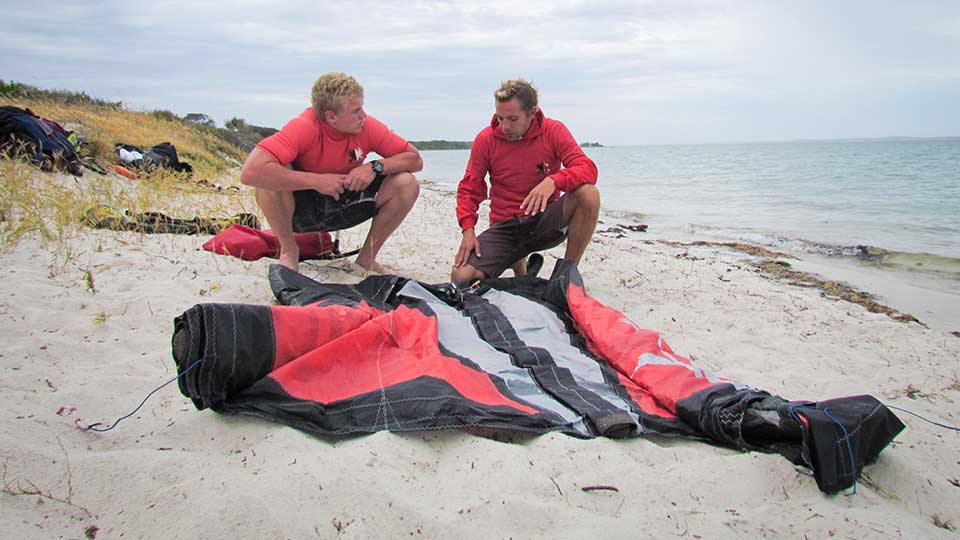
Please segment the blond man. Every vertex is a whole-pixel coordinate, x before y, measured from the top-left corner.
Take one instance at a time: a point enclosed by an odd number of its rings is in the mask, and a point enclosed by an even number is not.
[[[290,121],[278,132],[260,141],[246,160],[241,173],[241,182],[256,188],[256,199],[280,243],[279,264],[298,270],[299,250],[293,232],[333,231],[352,227],[372,217],[371,227],[355,262],[367,270],[382,273],[384,268],[375,260],[385,242],[408,214],[419,194],[419,183],[412,173],[422,170],[422,160],[416,148],[364,111],[364,91],[357,79],[342,73],[327,73],[318,78],[312,87],[312,106]],[[383,159],[365,161],[371,151],[377,153]]]

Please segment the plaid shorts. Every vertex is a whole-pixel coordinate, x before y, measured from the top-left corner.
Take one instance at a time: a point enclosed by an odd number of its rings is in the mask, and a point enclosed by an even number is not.
[[[295,207],[293,218],[293,232],[335,231],[351,228],[373,218],[377,212],[375,198],[385,176],[379,174],[363,191],[344,191],[338,200],[314,190],[302,190],[294,191]]]
[[[541,214],[526,216],[516,216],[494,224],[478,236],[482,257],[478,257],[474,251],[469,254],[468,264],[481,271],[488,277],[497,277],[516,262],[533,252],[549,249],[561,244],[566,238],[568,227],[562,225],[564,195],[548,204]]]

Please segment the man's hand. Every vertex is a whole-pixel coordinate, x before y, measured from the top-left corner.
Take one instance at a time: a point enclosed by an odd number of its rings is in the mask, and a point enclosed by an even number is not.
[[[351,170],[346,176],[344,182],[345,189],[353,191],[359,191],[364,189],[372,183],[376,176],[370,163],[364,163]]]
[[[314,189],[320,193],[332,197],[338,201],[340,196],[344,190],[345,180],[345,175],[329,174],[314,174],[315,180]]]
[[[535,187],[530,192],[521,204],[520,208],[525,211],[525,215],[538,214],[542,212],[546,207],[555,190],[555,183],[553,179],[548,176]]]
[[[472,251],[476,252],[478,258],[481,256],[479,243],[477,237],[473,228],[463,230],[463,237],[455,259],[455,267],[461,267],[467,265],[470,253]]]

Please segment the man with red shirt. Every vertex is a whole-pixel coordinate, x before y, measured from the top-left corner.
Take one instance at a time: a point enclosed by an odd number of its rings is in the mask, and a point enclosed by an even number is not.
[[[293,232],[332,231],[348,228],[373,218],[369,232],[355,262],[363,268],[380,273],[384,270],[376,261],[377,254],[411,209],[419,194],[419,185],[412,173],[422,169],[422,161],[416,148],[364,111],[364,92],[357,80],[342,73],[327,73],[318,78],[312,89],[312,106],[290,121],[278,132],[260,141],[246,160],[241,173],[241,182],[256,187],[256,198],[280,244],[279,263],[294,270],[298,270],[299,250]],[[384,159],[365,162],[366,155],[373,150]]]
[[[526,275],[526,255],[551,248],[567,240],[564,258],[579,262],[593,234],[598,219],[600,202],[596,184],[598,173],[596,165],[583,152],[562,122],[545,117],[537,105],[537,91],[529,82],[519,79],[504,82],[494,94],[496,111],[490,125],[480,132],[474,140],[465,175],[459,184],[457,194],[457,218],[463,235],[451,275],[452,282],[498,276],[509,267],[518,276]],[[490,227],[478,236],[475,232],[479,205],[488,195],[485,177],[490,174]]]

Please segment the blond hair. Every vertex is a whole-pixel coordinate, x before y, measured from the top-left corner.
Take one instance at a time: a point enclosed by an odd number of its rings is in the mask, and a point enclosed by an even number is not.
[[[514,98],[518,99],[524,111],[529,112],[533,110],[538,104],[538,92],[531,82],[522,79],[515,79],[502,82],[500,88],[496,90],[493,94],[496,100],[502,103],[509,101]]]
[[[340,72],[332,72],[321,75],[312,86],[311,97],[312,107],[317,118],[322,118],[325,111],[339,112],[347,98],[364,98],[364,89],[355,78]]]

